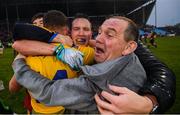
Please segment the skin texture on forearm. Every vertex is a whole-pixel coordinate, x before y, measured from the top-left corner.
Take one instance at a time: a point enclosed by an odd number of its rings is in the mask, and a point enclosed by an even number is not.
[[[9,82],[9,90],[12,94],[13,93],[17,92],[22,88],[20,84],[18,84],[14,75],[13,75],[10,81]]]
[[[12,46],[15,50],[22,54],[27,56],[28,55],[34,56],[41,55],[53,55],[53,52],[55,51],[53,51],[55,47],[55,45],[45,43],[37,41],[23,40],[18,40],[17,42],[16,40]]]

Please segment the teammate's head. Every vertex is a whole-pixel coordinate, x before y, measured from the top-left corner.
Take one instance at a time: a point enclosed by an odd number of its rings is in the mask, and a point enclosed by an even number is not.
[[[47,12],[44,16],[43,23],[44,23],[44,27],[48,28],[49,29],[52,31],[54,31],[64,35],[67,33],[67,18],[64,13],[63,13],[60,11],[55,10],[51,10]]]
[[[31,23],[37,26],[43,27],[43,21],[44,13],[40,13],[42,12],[35,14],[31,19]]]
[[[92,28],[90,20],[89,22],[89,17],[87,15],[83,14],[79,14],[81,13],[77,14],[76,15],[72,22],[71,29],[71,36],[75,45],[87,45],[89,41],[92,37]]]

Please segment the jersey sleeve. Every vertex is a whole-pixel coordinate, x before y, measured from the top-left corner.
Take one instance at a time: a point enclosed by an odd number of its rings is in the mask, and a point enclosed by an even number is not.
[[[45,28],[39,27],[31,24],[23,23],[16,23],[14,27],[13,37],[14,41],[18,40],[22,40],[24,39],[29,40],[33,40],[45,42],[48,42],[54,34],[54,33]]]

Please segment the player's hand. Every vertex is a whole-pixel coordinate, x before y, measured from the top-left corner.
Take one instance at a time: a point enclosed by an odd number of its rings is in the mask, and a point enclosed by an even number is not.
[[[66,36],[61,34],[57,34],[53,40],[52,41],[52,42],[61,43],[64,45],[66,45],[70,47],[73,45],[73,40],[68,36]]]

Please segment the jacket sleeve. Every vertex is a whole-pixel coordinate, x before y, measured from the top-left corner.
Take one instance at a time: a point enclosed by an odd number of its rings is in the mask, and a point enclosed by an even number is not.
[[[15,74],[17,82],[30,91],[30,93],[34,98],[43,103],[49,106],[60,105],[65,107],[65,108],[77,110],[82,111],[86,111],[93,112],[97,111],[97,108],[94,99],[95,92],[93,92],[90,86],[88,81],[83,77],[81,77],[73,79],[65,79],[52,81],[44,77],[38,73],[30,69],[28,65],[25,64],[25,60],[23,59],[18,59],[13,63],[13,67]]]
[[[169,109],[173,104],[175,100],[176,79],[176,78],[173,72],[163,63],[158,60],[146,47],[141,41],[138,41],[138,47],[136,51],[135,52],[138,57],[140,60],[147,74],[147,81],[143,87],[140,91],[140,94],[151,94],[155,96],[156,96],[159,106],[156,112],[157,113],[163,113]]]
[[[54,33],[49,31],[45,29],[31,24],[23,23],[16,23],[14,27],[13,37],[14,41],[19,40],[24,40],[22,39],[30,40],[34,40],[38,41],[47,42],[51,39],[52,36],[53,38]]]

